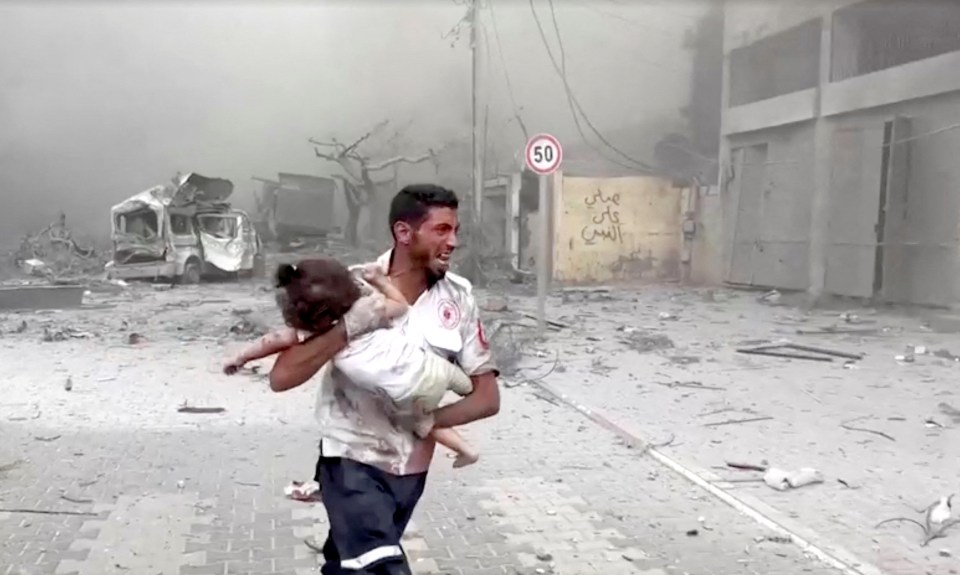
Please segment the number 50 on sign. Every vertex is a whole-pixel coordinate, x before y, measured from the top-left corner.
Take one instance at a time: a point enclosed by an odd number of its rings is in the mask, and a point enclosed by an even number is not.
[[[563,155],[562,148],[558,140],[554,136],[547,134],[540,134],[530,139],[527,144],[525,154],[526,164],[530,170],[539,175],[549,175],[555,172],[560,167]]]

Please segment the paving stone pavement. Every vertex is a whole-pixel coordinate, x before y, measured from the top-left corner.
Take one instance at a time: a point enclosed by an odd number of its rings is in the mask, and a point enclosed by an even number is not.
[[[315,574],[318,558],[302,543],[305,536],[322,540],[326,531],[323,507],[286,500],[281,493],[290,480],[310,477],[316,457],[316,428],[312,416],[315,388],[309,387],[272,395],[256,377],[225,378],[217,370],[226,352],[243,344],[227,329],[238,320],[230,311],[243,307],[275,317],[270,296],[253,285],[184,287],[165,293],[137,286],[110,296],[93,295],[93,303],[110,306],[72,311],[0,316],[0,365],[17,365],[6,376],[0,403],[0,569],[0,575],[76,575]],[[404,542],[418,574],[699,574],[703,575],[833,573],[789,544],[781,543],[758,525],[661,466],[574,411],[529,387],[504,388],[501,414],[462,430],[483,453],[479,465],[456,471],[439,455],[424,498]],[[41,344],[43,330],[69,328],[90,334],[80,339]],[[180,414],[175,408],[184,402],[197,406],[223,406],[223,414]],[[131,331],[144,336],[137,346],[126,342]],[[27,332],[10,335],[26,319]],[[67,376],[73,381],[72,392],[63,388]]]
[[[301,540],[309,536],[322,538],[325,528],[322,507],[283,499],[282,490],[289,480],[309,475],[316,450],[310,425],[207,425],[199,414],[193,429],[107,431],[40,430],[25,422],[3,423],[4,457],[15,456],[23,461],[0,476],[0,507],[91,513],[87,516],[0,513],[0,572],[4,575],[104,575],[116,573],[153,575],[256,574],[298,575],[315,572],[317,560]],[[454,473],[449,460],[439,456],[424,499],[405,542],[416,572],[466,575],[525,573],[593,574],[602,573],[786,574],[831,572],[790,545],[759,540],[766,534],[759,526],[658,466],[575,413],[525,389],[505,390],[503,411],[496,419],[467,428],[468,437],[482,450],[481,464]]]
[[[656,443],[675,438],[662,452],[687,467],[741,480],[758,475],[727,469],[726,462],[766,463],[787,469],[814,467],[824,472],[826,483],[782,493],[757,482],[732,483],[722,487],[736,496],[755,499],[779,511],[786,519],[815,531],[822,543],[840,546],[886,573],[897,575],[946,575],[960,572],[960,527],[922,548],[920,530],[913,524],[877,526],[880,521],[897,516],[922,517],[915,511],[958,489],[960,458],[952,457],[959,421],[940,405],[960,408],[955,382],[960,364],[941,349],[960,353],[960,333],[937,333],[912,314],[886,310],[853,309],[860,322],[852,325],[839,318],[844,309],[804,311],[787,306],[761,306],[754,295],[722,290],[696,290],[651,286],[640,289],[612,289],[605,292],[569,292],[548,302],[551,318],[572,327],[552,330],[547,341],[536,345],[542,358],[528,353],[521,377],[539,377],[554,390],[603,415],[631,433]],[[785,339],[804,344],[867,354],[853,365],[741,355],[734,348]],[[923,345],[928,351],[911,363],[894,361],[910,345]],[[835,326],[875,333],[799,335],[797,330],[816,331]],[[514,297],[509,308],[533,310],[533,299]],[[669,337],[667,347],[648,337]],[[555,355],[560,359],[555,369],[549,369]]]

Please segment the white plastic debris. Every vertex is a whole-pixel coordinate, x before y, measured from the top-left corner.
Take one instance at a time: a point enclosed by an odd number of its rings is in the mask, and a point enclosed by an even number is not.
[[[764,483],[773,488],[779,491],[784,491],[818,483],[823,483],[824,479],[821,472],[812,468],[801,468],[797,470],[788,471],[771,467],[766,472],[763,478]]]

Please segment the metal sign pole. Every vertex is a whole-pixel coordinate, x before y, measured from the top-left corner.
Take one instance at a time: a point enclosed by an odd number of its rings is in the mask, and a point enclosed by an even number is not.
[[[540,174],[539,179],[539,233],[537,263],[537,314],[538,336],[543,337],[546,332],[546,321],[545,302],[547,295],[549,279],[548,277],[549,271],[548,259],[550,250],[550,211],[548,207],[548,176]]]
[[[539,191],[539,226],[537,258],[537,325],[538,337],[544,337],[547,329],[546,310],[546,301],[550,279],[550,256],[552,252],[552,238],[551,233],[552,215],[548,177],[556,172],[561,165],[563,153],[560,143],[554,136],[547,134],[540,134],[531,138],[526,145],[525,156],[527,167],[538,176]]]

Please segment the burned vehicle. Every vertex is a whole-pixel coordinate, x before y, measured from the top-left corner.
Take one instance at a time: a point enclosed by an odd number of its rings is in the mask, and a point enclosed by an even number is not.
[[[277,181],[258,179],[264,185],[257,197],[258,209],[258,228],[268,240],[277,242],[283,248],[294,246],[303,241],[326,237],[329,233],[339,230],[336,220],[334,199],[338,189],[336,181],[330,178],[288,173],[280,173]]]
[[[206,177],[193,173],[176,177],[168,184],[151,188],[115,205],[111,210],[112,221],[113,259],[107,266],[108,277],[119,279],[173,279],[182,283],[198,283],[205,277],[243,276],[262,277],[265,269],[263,244],[248,215],[241,210],[235,209],[226,201],[234,189],[230,180]]]

